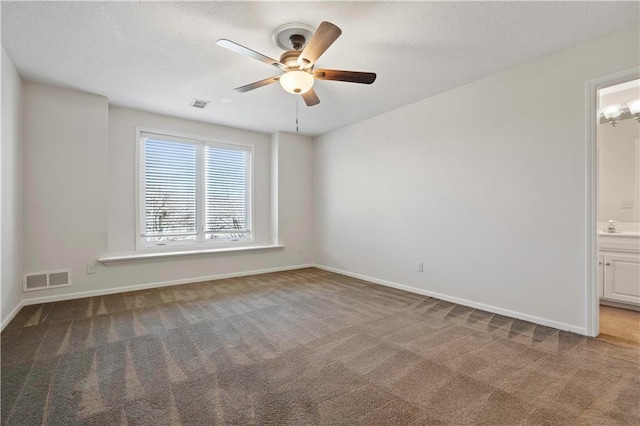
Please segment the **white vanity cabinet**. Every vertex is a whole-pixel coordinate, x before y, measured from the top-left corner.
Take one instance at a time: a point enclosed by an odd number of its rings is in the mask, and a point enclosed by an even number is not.
[[[610,300],[640,305],[640,257],[638,254],[606,253],[604,256],[604,282],[603,288],[604,292],[603,297]]]
[[[598,262],[598,288],[600,296],[603,300],[640,306],[640,238],[632,236],[625,237],[607,236],[600,238]]]

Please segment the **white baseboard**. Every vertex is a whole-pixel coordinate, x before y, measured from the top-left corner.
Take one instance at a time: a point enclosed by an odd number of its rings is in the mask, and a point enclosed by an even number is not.
[[[231,278],[292,270],[314,267],[314,263],[273,268],[232,273],[198,277],[193,278],[141,284],[122,287],[78,292],[59,295],[35,297],[23,299],[20,307],[34,304],[55,302],[74,299],[106,295],[141,290],[193,283]]]
[[[4,329],[8,323],[9,324],[11,321],[17,314],[24,305],[24,301],[20,301],[17,305],[10,313],[6,318],[2,320],[2,322],[0,326],[0,331],[4,330]]]
[[[298,265],[215,275],[135,285],[123,287],[70,293],[61,295],[35,297],[22,300],[2,323],[0,331],[12,320],[22,307],[29,305],[76,299],[140,290],[223,279],[300,269],[312,267],[367,281],[373,283],[431,297],[450,302],[510,317],[524,320],[538,324],[587,336],[586,328],[559,322],[485,304],[444,294],[405,285],[318,264],[302,264]]]
[[[336,268],[315,264],[314,267],[324,270],[367,281],[377,284],[431,297],[442,300],[502,315],[527,321],[541,325],[546,326],[587,336],[587,332],[586,328],[547,319],[477,302],[427,290],[396,283],[342,270]]]

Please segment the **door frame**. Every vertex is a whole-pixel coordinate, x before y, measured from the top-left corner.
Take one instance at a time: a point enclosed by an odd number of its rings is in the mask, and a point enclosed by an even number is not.
[[[634,218],[636,222],[640,222],[640,139],[636,139],[635,142],[635,189],[634,193],[635,197],[634,212]]]
[[[598,201],[598,161],[597,128],[599,116],[598,90],[628,81],[640,78],[640,70],[636,67],[624,70],[586,81],[586,139],[587,144],[586,161],[586,240],[586,288],[585,313],[586,335],[596,337],[599,333],[599,298],[597,281],[598,273],[598,227],[597,223]]]

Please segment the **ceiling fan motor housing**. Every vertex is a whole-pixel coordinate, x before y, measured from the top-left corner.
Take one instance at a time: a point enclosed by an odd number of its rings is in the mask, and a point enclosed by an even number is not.
[[[313,85],[314,79],[313,75],[307,70],[300,69],[299,65],[297,60],[301,53],[301,50],[289,50],[282,54],[279,61],[285,65],[290,69],[280,77],[280,83],[283,88],[290,93],[295,94],[300,94],[305,93],[311,89]]]
[[[298,58],[301,53],[301,51],[297,50],[289,50],[282,54],[280,58],[280,62],[285,65],[291,69],[296,69],[300,66],[299,65],[297,61]]]

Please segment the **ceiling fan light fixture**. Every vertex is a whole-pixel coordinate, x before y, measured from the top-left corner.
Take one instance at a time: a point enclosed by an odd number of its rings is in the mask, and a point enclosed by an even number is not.
[[[279,81],[283,89],[292,94],[302,94],[308,92],[313,87],[314,81],[313,75],[307,72],[298,70],[292,70],[285,73],[280,77]]]

